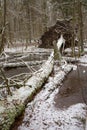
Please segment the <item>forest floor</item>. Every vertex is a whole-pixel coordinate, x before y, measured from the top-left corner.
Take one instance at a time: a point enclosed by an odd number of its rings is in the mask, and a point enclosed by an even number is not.
[[[26,107],[24,114],[20,117],[19,117],[11,128],[11,130],[85,130],[86,122],[86,116],[87,108],[85,103],[87,102],[87,78],[86,80],[87,74],[87,56],[86,54],[80,58],[79,61],[81,61],[77,64],[72,65],[73,69],[64,79],[62,82],[59,82],[59,79],[61,79],[63,75],[63,67],[65,66],[59,67],[55,62],[54,69],[46,83],[43,86],[42,90],[38,92],[38,94],[34,97],[33,101],[29,102]],[[22,67],[24,68],[16,68],[6,71],[6,75],[9,76],[13,76],[11,75],[16,74],[27,71],[27,67]],[[36,49],[37,51],[35,52],[38,52],[38,49]],[[9,50],[6,51],[9,52]],[[32,51],[32,46],[31,49]],[[34,52],[34,47],[33,50]],[[69,67],[68,65],[67,68]],[[38,70],[39,66],[37,69]]]

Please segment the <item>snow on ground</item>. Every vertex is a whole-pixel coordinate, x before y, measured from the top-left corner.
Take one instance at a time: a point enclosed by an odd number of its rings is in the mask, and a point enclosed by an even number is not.
[[[75,58],[79,60],[79,64],[83,66],[87,66],[87,45],[84,49],[85,54],[82,56],[78,58],[78,56]],[[70,52],[71,54],[72,50],[71,48],[67,48],[66,50],[65,48],[65,53],[69,54]],[[78,47],[75,47],[75,52],[79,53],[78,52]]]
[[[84,130],[85,128],[86,109],[86,105],[81,103],[80,103],[73,105],[66,109],[60,109],[55,107],[55,104],[54,99],[55,95],[59,92],[59,89],[61,85],[61,81],[62,81],[65,75],[65,72],[60,69],[61,68],[55,67],[54,70],[55,74],[54,76],[50,76],[48,81],[41,91],[35,98],[31,103],[28,103],[27,108],[26,107],[24,118],[21,126],[19,126],[18,130]],[[67,66],[66,70],[69,69],[70,66]]]
[[[81,56],[80,60],[79,60],[81,64],[82,65],[87,66],[87,54],[83,55],[85,56]]]

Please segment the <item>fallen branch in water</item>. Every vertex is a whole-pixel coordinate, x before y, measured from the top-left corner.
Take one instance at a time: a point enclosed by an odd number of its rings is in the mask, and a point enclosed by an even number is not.
[[[26,65],[26,64],[30,66],[40,65],[41,64],[45,62],[47,60],[42,60],[44,61],[33,61],[22,63],[24,62],[17,62],[17,61],[13,63],[2,63],[4,62],[0,63],[0,65],[1,67],[6,68],[10,68],[21,67],[25,67]]]

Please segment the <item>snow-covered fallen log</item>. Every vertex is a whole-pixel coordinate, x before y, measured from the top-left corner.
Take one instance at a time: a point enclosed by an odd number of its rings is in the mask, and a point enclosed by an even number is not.
[[[25,67],[26,65],[27,64],[31,66],[35,65],[39,65],[45,62],[45,60],[41,60],[43,61],[33,61],[22,63],[24,62],[20,62],[8,63],[1,63],[0,66],[2,66],[4,68],[10,68],[21,67]]]
[[[27,84],[23,87],[22,87],[16,91],[14,92],[13,96],[9,96],[5,99],[7,100],[0,101],[0,130],[9,130],[10,127],[15,120],[16,117],[22,113],[25,107],[25,106],[28,102],[29,101],[31,100],[38,89],[40,89],[43,84],[49,76],[49,75],[51,72],[53,68],[54,61],[53,56],[53,52],[52,54],[49,58],[43,65],[41,69],[37,72],[33,74],[33,76],[29,79],[28,80],[26,83]]]
[[[79,62],[79,58],[75,57],[77,58],[73,57],[63,57],[63,59],[67,61],[69,63],[78,63]]]

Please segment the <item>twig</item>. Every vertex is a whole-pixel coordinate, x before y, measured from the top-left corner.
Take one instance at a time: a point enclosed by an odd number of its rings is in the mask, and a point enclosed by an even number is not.
[[[8,82],[8,77],[7,79],[2,68],[0,68],[0,70],[4,78],[8,92],[8,94],[12,95],[11,91],[10,90]]]
[[[24,61],[23,59],[20,59],[27,67],[32,73],[36,71],[35,69],[31,67],[25,62]]]
[[[24,75],[28,75],[30,73],[22,73],[11,77],[11,79],[19,77],[22,77]]]
[[[17,84],[19,85],[15,84],[9,84],[10,89],[12,87],[18,87],[16,88],[23,86],[21,83],[21,85]],[[0,85],[0,89],[6,88],[8,86],[6,85]]]

